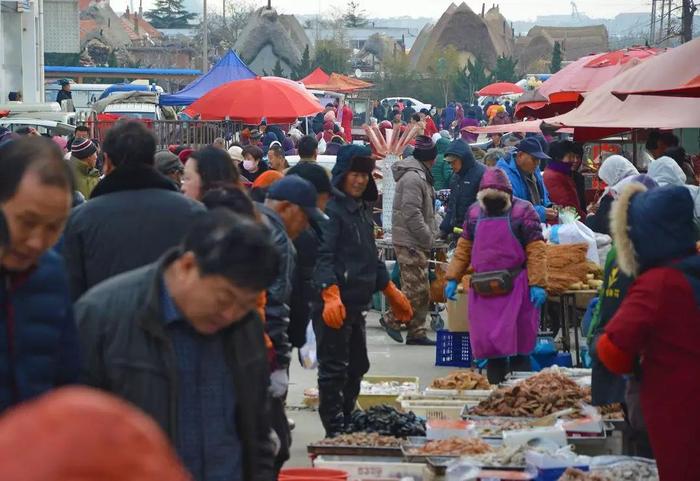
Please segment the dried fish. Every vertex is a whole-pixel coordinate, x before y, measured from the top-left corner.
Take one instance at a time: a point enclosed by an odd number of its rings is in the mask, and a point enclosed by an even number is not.
[[[440,377],[433,380],[431,387],[437,389],[468,390],[486,390],[490,389],[490,385],[487,379],[477,372],[470,370],[459,370],[451,373],[444,377]]]

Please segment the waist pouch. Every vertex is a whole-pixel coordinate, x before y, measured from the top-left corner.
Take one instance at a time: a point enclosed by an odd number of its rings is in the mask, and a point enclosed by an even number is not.
[[[521,271],[522,273],[523,267],[511,270],[502,270],[477,273],[472,274],[470,282],[470,287],[479,295],[485,297],[491,297],[505,295],[511,292],[513,289],[514,280]]]

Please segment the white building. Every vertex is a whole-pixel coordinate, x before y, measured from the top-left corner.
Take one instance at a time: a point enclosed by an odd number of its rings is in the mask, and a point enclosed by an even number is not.
[[[49,46],[49,52],[66,53],[79,53],[79,30],[77,0],[0,0],[0,103],[6,103],[10,92],[21,92],[25,102],[32,103],[43,102],[44,96],[43,90],[44,80],[43,72],[45,44]]]

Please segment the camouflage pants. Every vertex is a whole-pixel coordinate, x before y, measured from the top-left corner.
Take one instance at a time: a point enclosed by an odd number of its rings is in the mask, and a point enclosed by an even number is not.
[[[426,333],[425,323],[429,311],[430,297],[428,271],[428,253],[419,249],[397,246],[393,246],[400,271],[401,290],[405,295],[411,304],[414,314],[408,326],[408,338],[424,337]],[[388,324],[395,328],[399,325],[390,312],[386,317]]]

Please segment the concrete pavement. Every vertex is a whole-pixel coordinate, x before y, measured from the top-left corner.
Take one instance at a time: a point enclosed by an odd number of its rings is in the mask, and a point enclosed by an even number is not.
[[[371,365],[369,375],[419,376],[421,388],[425,388],[435,377],[443,376],[455,369],[435,366],[435,347],[409,346],[397,343],[389,338],[379,324],[379,314],[372,310],[367,318],[367,336],[368,352]],[[304,370],[294,358],[290,371],[290,383],[287,403],[288,407],[287,413],[296,423],[291,451],[291,458],[284,467],[306,467],[310,465],[306,449],[307,445],[324,437],[324,432],[317,412],[303,407],[303,391],[308,388],[315,387],[317,382],[315,370]],[[435,338],[435,333],[429,330],[428,337]]]

